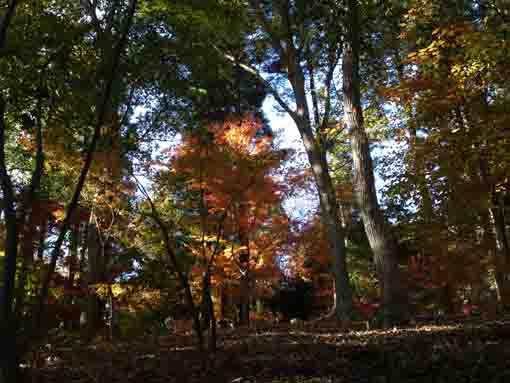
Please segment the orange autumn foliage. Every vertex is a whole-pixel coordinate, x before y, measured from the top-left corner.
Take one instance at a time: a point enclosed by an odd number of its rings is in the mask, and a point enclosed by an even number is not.
[[[200,278],[213,256],[211,280],[213,291],[221,285],[234,296],[240,294],[239,281],[244,270],[248,270],[257,283],[253,290],[258,297],[269,294],[269,281],[277,277],[279,270],[275,259],[281,250],[281,244],[288,240],[288,219],[280,207],[287,187],[274,176],[287,155],[285,150],[274,150],[271,137],[267,135],[261,136],[262,122],[247,114],[243,119],[231,118],[221,124],[210,124],[200,133],[186,135],[178,147],[168,150],[170,170],[159,172],[161,191],[170,191],[179,184],[184,186],[189,198],[182,198],[176,202],[178,207],[196,210],[198,214],[187,214],[181,223],[193,228],[194,241],[190,250],[198,259],[191,271],[195,287],[199,290]],[[247,263],[241,260],[243,252],[248,254]]]

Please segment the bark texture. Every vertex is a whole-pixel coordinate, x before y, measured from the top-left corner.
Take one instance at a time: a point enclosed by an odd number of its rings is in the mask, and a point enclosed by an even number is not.
[[[385,314],[385,324],[390,325],[394,322],[400,320],[404,312],[405,303],[398,260],[398,250],[392,234],[378,203],[375,186],[373,166],[369,145],[369,141],[364,126],[360,94],[359,61],[360,31],[358,2],[354,0],[349,0],[348,23],[348,31],[346,40],[344,44],[343,63],[343,90],[345,119],[351,135],[351,144],[353,163],[355,198],[360,211],[366,234],[373,252],[375,264],[382,290],[382,297]]]

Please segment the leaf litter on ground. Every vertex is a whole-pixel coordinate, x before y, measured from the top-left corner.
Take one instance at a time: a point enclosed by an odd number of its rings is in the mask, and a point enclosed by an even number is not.
[[[379,382],[510,382],[510,319],[490,322],[457,323],[367,331],[335,331],[331,326],[307,328],[297,331],[284,326],[260,331],[231,331],[220,336],[218,350],[215,355],[206,357],[193,349],[193,337],[159,337],[150,342],[146,339],[136,339],[129,342],[85,344],[75,339],[73,344],[61,338],[45,351],[44,360],[58,361],[30,371],[41,383],[60,382],[101,383],[112,382],[177,383],[198,382]]]

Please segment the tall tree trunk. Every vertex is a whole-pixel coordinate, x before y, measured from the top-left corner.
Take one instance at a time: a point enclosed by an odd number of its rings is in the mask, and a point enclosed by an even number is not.
[[[382,289],[382,295],[385,314],[385,324],[389,325],[402,317],[405,306],[404,296],[402,288],[400,271],[399,267],[397,246],[377,201],[373,168],[368,139],[364,126],[360,94],[359,61],[360,31],[358,4],[357,0],[349,0],[349,8],[347,19],[349,24],[347,37],[344,45],[343,62],[343,89],[345,118],[351,135],[351,144],[354,169],[354,184],[356,201],[360,210],[364,226],[375,260],[376,267]]]
[[[0,378],[6,383],[16,383],[17,367],[17,360],[16,335],[13,313],[13,301],[16,271],[16,266],[18,239],[15,205],[15,199],[11,179],[7,171],[5,152],[5,133],[6,129],[4,117],[6,104],[1,93],[0,96],[0,184],[3,194],[3,210],[6,229],[5,250],[5,256],[3,288],[0,294],[0,334],[2,341],[2,346],[0,352]],[[5,46],[7,31],[17,6],[17,0],[11,0],[4,16],[0,21],[0,55],[3,55],[3,51]]]
[[[292,108],[284,101],[276,89],[268,82],[254,69],[245,65],[239,66],[254,76],[265,86],[282,108],[286,111],[296,124],[303,142],[318,191],[321,211],[321,221],[326,230],[331,253],[335,260],[335,298],[337,303],[335,312],[337,319],[341,320],[350,318],[352,307],[352,294],[347,270],[345,244],[344,238],[345,234],[341,222],[338,204],[335,191],[326,157],[326,152],[321,139],[322,129],[328,125],[331,107],[329,96],[333,74],[337,62],[336,58],[330,61],[328,73],[326,77],[326,87],[328,94],[322,123],[315,134],[312,125],[312,120],[308,105],[303,62],[303,53],[301,48],[296,47],[291,23],[295,20],[290,13],[291,1],[273,2],[273,14],[281,16],[281,28],[277,34],[271,23],[276,19],[269,19],[263,8],[268,4],[261,0],[249,0],[255,15],[265,32],[269,35],[272,47],[277,53],[280,61],[286,68],[296,107]],[[315,105],[317,99],[314,94],[311,102]],[[233,63],[232,57],[226,57]],[[312,89],[316,86],[311,84]]]
[[[330,173],[325,151],[314,136],[310,121],[310,115],[306,97],[304,77],[301,67],[289,59],[292,76],[289,74],[296,100],[298,112],[293,117],[302,139],[318,191],[321,211],[321,221],[326,229],[329,245],[335,260],[335,314],[338,320],[348,319],[352,309],[352,292],[350,287],[346,261],[345,234],[342,226],[338,203]]]
[[[18,241],[18,232],[14,191],[10,177],[7,171],[5,152],[5,132],[6,128],[4,119],[5,105],[2,95],[0,93],[0,179],[3,195],[3,210],[6,229],[4,270],[3,285],[1,293],[1,306],[0,329],[2,337],[1,357],[1,376],[6,383],[16,382],[17,363],[16,358],[17,353],[15,331],[12,330],[16,328],[13,307],[14,290],[15,284]]]
[[[352,293],[347,270],[345,240],[345,234],[342,226],[338,203],[333,183],[331,178],[325,149],[314,135],[311,125],[311,119],[306,96],[304,73],[294,54],[289,54],[289,77],[295,96],[297,107],[297,112],[293,117],[302,139],[309,161],[319,195],[321,214],[321,220],[326,229],[329,245],[335,260],[335,297],[336,301],[335,314],[338,320],[348,319],[352,310]]]

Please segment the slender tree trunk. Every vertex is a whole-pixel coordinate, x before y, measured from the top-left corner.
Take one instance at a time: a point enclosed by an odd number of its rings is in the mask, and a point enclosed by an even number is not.
[[[346,261],[345,234],[341,222],[338,203],[333,183],[331,178],[325,150],[314,135],[311,125],[311,119],[306,96],[305,77],[301,66],[297,59],[297,55],[292,44],[288,52],[289,79],[296,99],[297,113],[292,116],[300,133],[310,164],[319,195],[322,222],[326,229],[328,241],[335,260],[335,280],[336,316],[338,320],[345,320],[349,318],[352,310],[352,292],[350,287]]]
[[[249,270],[244,270],[244,274],[241,274],[240,283],[240,292],[239,315],[239,324],[242,326],[248,326],[250,321],[249,318],[249,305],[250,283]]]
[[[202,309],[205,314],[205,320],[203,326],[204,330],[206,327],[208,331],[208,351],[215,353],[217,344],[217,334],[216,319],[215,315],[213,302],[211,294],[211,280],[210,269],[204,273],[202,281],[203,294],[202,301]]]
[[[78,265],[79,239],[80,239],[79,226],[77,227],[73,227],[70,234],[69,249],[69,258],[68,273],[67,288],[72,292],[74,289],[74,283],[76,271],[76,266]],[[71,310],[74,303],[73,294],[69,294],[69,291],[68,294],[65,298],[66,303]],[[75,329],[75,323],[73,318],[69,318],[66,320],[65,327],[69,330]]]
[[[246,248],[239,252],[240,278],[240,295],[239,318],[239,324],[243,326],[249,326],[250,298],[250,282],[251,277],[250,266],[250,247],[248,234],[245,228],[238,223],[238,237],[241,246]],[[238,211],[238,221],[245,217],[248,213],[241,202]]]
[[[368,139],[364,126],[360,93],[359,64],[359,49],[360,41],[358,0],[349,0],[348,20],[349,24],[347,38],[344,45],[343,62],[343,88],[345,117],[351,136],[351,142],[354,170],[354,184],[356,200],[361,213],[364,226],[375,260],[377,270],[382,288],[382,295],[385,314],[385,324],[389,325],[393,322],[400,319],[403,314],[405,301],[403,295],[399,265],[397,247],[388,225],[378,204],[375,186],[374,174]]]
[[[87,281],[88,294],[86,306],[86,322],[84,330],[85,337],[91,339],[96,335],[99,323],[100,307],[99,297],[97,295],[92,289],[92,285],[100,282],[99,277],[101,273],[100,267],[102,255],[102,246],[97,227],[92,215],[89,224],[88,230],[87,249],[88,247],[87,256],[88,260]]]
[[[219,318],[217,318],[221,321],[225,320],[226,306],[226,300],[227,298],[225,292],[225,287],[223,283],[223,282],[218,285],[219,291],[218,296],[219,302],[219,306],[218,310],[219,314]]]
[[[171,246],[169,233],[166,227],[159,217],[159,216],[151,200],[151,205],[153,213],[153,217],[162,232],[167,254],[170,259],[172,265],[176,271],[179,280],[185,292],[185,296],[187,304],[192,314],[193,321],[193,325],[198,341],[198,345],[199,351],[203,351],[204,345],[202,330],[200,322],[199,313],[194,303],[192,294],[191,287],[186,276],[178,263],[176,255]]]
[[[37,261],[42,262],[44,257],[44,253],[46,245],[45,246],[46,235],[48,228],[48,224],[49,224],[46,220],[46,222],[42,224],[39,228],[39,234],[37,250]]]

